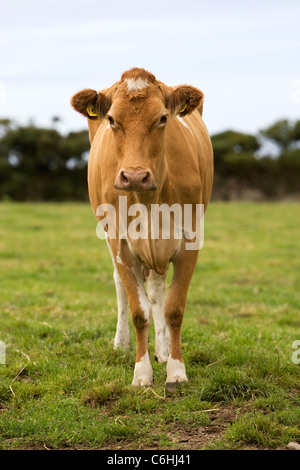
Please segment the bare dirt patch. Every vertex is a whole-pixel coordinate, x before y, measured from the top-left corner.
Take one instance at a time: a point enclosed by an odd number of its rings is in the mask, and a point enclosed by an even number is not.
[[[168,433],[169,438],[182,450],[195,450],[203,448],[208,445],[221,440],[228,425],[235,421],[239,411],[232,407],[221,407],[207,412],[213,424],[208,426],[201,426],[197,428],[194,427],[189,429],[182,426],[176,426],[172,431]]]

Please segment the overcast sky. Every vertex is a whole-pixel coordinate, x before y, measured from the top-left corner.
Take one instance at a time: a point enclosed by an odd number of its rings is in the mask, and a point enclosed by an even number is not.
[[[38,125],[50,125],[52,116],[61,116],[61,130],[66,131],[86,128],[85,119],[71,109],[69,104],[71,95],[83,88],[101,89],[110,86],[119,79],[123,71],[135,66],[145,68],[168,85],[190,84],[200,88],[205,93],[204,118],[210,132],[214,133],[230,128],[247,132],[256,132],[281,118],[300,119],[300,0],[254,0],[250,2],[242,0],[212,0],[208,1],[184,0],[165,1],[161,0],[142,1],[130,0],[0,0],[0,118],[12,118],[23,124],[31,119]]]

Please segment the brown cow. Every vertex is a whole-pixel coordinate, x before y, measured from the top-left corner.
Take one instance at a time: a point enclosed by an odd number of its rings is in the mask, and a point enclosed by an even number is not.
[[[196,207],[202,204],[205,209],[211,196],[213,176],[213,154],[209,135],[202,119],[203,93],[194,87],[185,85],[174,87],[167,86],[144,69],[134,68],[123,73],[121,79],[110,88],[97,92],[88,88],[77,93],[71,99],[71,105],[88,119],[91,148],[88,169],[89,196],[93,210],[98,220],[106,220],[107,240],[114,264],[114,278],[117,292],[118,318],[115,347],[126,348],[130,343],[127,308],[129,304],[136,333],[137,346],[133,385],[138,386],[152,385],[153,372],[148,351],[148,332],[153,316],[155,327],[155,354],[158,362],[167,362],[167,386],[173,387],[175,383],[187,381],[186,372],[181,350],[181,329],[189,285],[196,265],[199,248],[187,249],[188,234],[181,222],[175,221],[175,210],[170,211],[170,237],[162,237],[160,223],[158,236],[151,236],[151,209],[164,206],[171,208],[193,207],[192,220],[194,230],[196,221]],[[137,213],[143,213],[146,224],[143,230],[144,236],[134,237],[128,232],[121,234],[120,223],[125,224],[126,231]],[[166,277],[170,263],[173,263],[173,279],[165,297]],[[104,217],[109,206],[115,209],[115,227],[107,227],[112,220]],[[121,200],[127,204],[121,208]]]

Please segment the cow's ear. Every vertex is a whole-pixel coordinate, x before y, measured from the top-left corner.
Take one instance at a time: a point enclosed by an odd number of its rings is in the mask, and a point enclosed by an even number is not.
[[[202,115],[203,102],[204,98],[203,92],[198,89],[191,86],[186,85],[182,85],[177,87],[171,92],[167,98],[167,107],[171,115],[176,115],[185,116],[193,111],[198,108]]]
[[[109,97],[105,94],[100,92],[99,93],[94,90],[90,89],[84,89],[74,95],[71,99],[71,104],[75,110],[91,120],[102,118],[106,115],[111,105],[111,101]]]

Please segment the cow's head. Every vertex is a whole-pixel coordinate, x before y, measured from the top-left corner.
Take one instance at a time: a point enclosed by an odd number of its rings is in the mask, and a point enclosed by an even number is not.
[[[203,92],[193,87],[185,85],[174,87],[169,87],[159,81],[150,73],[142,69],[134,68],[122,74],[121,80],[108,89],[99,92],[89,89],[82,90],[72,97],[71,103],[74,108],[89,119],[90,127],[94,125],[93,121],[106,119],[108,126],[114,137],[118,162],[118,168],[115,181],[115,188],[130,191],[148,191],[155,190],[161,185],[163,178],[163,158],[165,151],[165,131],[169,121],[178,115],[183,116],[202,106],[203,98]]]

